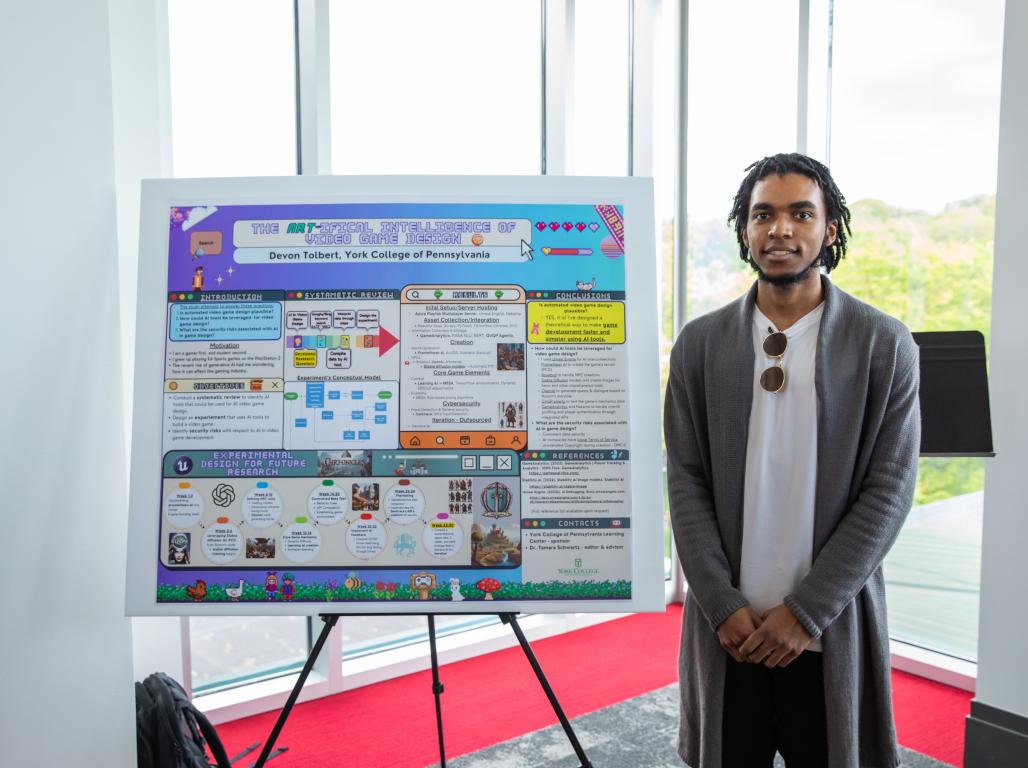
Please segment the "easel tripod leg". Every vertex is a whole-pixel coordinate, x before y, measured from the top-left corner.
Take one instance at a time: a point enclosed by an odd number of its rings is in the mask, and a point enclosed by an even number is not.
[[[438,740],[440,756],[440,768],[446,768],[445,752],[441,708],[441,695],[444,691],[444,687],[439,678],[439,668],[436,644],[435,622],[432,614],[427,615],[428,622],[433,684],[433,691],[435,702]]]
[[[581,763],[581,768],[592,768],[591,764],[559,702],[549,684],[545,675],[513,613],[500,614],[501,621],[511,626],[550,703],[562,726],[568,739]]]
[[[338,615],[322,615],[325,625],[316,641],[281,713],[253,768],[263,768],[285,723],[285,722],[299,695],[307,678],[331,631],[338,619]]]

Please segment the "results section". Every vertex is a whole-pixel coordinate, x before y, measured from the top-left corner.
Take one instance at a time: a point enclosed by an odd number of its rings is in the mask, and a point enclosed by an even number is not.
[[[402,293],[402,382],[405,404],[400,442],[406,447],[502,447],[519,450],[527,446],[527,406],[525,348],[525,291],[518,286],[422,286],[406,287]]]

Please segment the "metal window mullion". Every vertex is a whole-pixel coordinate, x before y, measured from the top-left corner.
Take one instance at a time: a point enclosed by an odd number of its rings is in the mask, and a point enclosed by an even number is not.
[[[331,173],[331,120],[329,0],[294,0],[297,175],[319,175]],[[328,694],[343,691],[341,626],[337,623],[328,637],[326,651],[320,655],[314,669],[327,680]],[[306,618],[306,644],[308,655],[321,628],[313,615]]]
[[[677,152],[676,175],[676,211],[674,227],[673,324],[676,336],[684,324],[687,316],[687,171],[688,83],[688,30],[689,0],[679,0],[677,53],[678,57],[676,99],[676,140]]]
[[[675,96],[676,132],[675,199],[672,290],[673,310],[673,331],[676,337],[687,319],[687,163],[688,103],[688,34],[689,0],[678,0],[677,39],[677,79]],[[684,601],[686,585],[676,546],[672,541],[671,554],[671,575],[673,582],[673,597]]]
[[[183,680],[180,681],[183,688],[190,697],[192,697],[192,681],[193,677],[190,617],[181,615],[179,623],[181,651],[181,658],[183,674]]]
[[[540,97],[540,175],[546,175],[547,171],[547,0],[540,0],[540,31],[541,35],[540,54]]]
[[[825,130],[825,164],[830,167],[831,161],[831,131],[832,95],[833,55],[834,21],[834,0],[828,0],[828,34],[827,47],[828,53],[826,85]]]
[[[830,75],[829,50],[829,20],[830,0],[801,0],[799,26],[800,37],[798,46],[797,133],[797,150],[826,163],[828,162],[827,149],[827,116]],[[805,28],[806,40],[802,39]]]
[[[343,642],[342,638],[343,630],[342,624],[346,617],[342,617],[329,634],[323,654],[325,666],[323,672],[327,679],[329,693],[341,693],[344,689],[343,674],[344,676]],[[310,617],[313,629],[320,632],[320,625],[313,625],[314,617]]]
[[[635,78],[635,14],[636,0],[629,0],[627,11],[628,15],[628,62],[627,115],[627,176],[634,176],[634,112]]]
[[[546,175],[565,175],[569,168],[568,152],[572,113],[574,38],[574,0],[542,0],[542,109],[541,174]]]
[[[810,0],[799,0],[798,5],[797,93],[796,151],[802,154],[807,154],[809,99],[808,95],[810,54]]]
[[[629,7],[629,48],[628,175],[653,176],[654,108],[655,58],[657,49],[656,38],[656,28],[660,13],[660,0],[631,0]]]
[[[329,0],[294,0],[296,96],[296,117],[297,173],[301,175],[331,174],[331,130],[329,20]]]

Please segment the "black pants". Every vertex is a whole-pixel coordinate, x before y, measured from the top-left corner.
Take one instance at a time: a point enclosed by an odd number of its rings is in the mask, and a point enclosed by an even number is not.
[[[727,660],[724,706],[722,768],[771,768],[776,750],[781,753],[788,768],[823,768],[828,764],[824,685],[821,653],[806,651],[786,668],[769,669],[761,665]]]

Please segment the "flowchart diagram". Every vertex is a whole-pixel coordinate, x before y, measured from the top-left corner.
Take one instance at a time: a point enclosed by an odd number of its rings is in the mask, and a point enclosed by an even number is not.
[[[398,381],[377,381],[364,384],[349,382],[309,381],[305,382],[287,382],[284,395],[285,413],[284,447],[289,450],[310,449],[329,447],[354,448],[379,448],[392,447],[396,444],[398,431]]]

